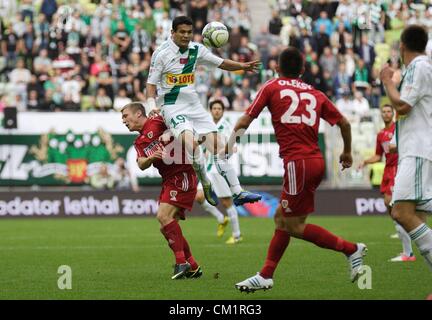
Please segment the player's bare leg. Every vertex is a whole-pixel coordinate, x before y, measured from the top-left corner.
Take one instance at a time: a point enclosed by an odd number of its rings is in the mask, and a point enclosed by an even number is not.
[[[245,203],[252,203],[261,200],[261,195],[252,193],[248,191],[242,189],[239,180],[235,171],[233,167],[229,163],[226,155],[225,154],[225,144],[216,132],[206,134],[205,139],[205,145],[210,152],[212,153],[216,167],[220,175],[224,178],[228,185],[231,191],[233,199],[235,205],[241,205]]]
[[[392,208],[392,216],[408,233],[411,239],[415,243],[430,269],[432,270],[432,230],[426,225],[426,214],[423,212],[416,212],[416,203],[408,201],[397,201]]]
[[[390,259],[391,262],[405,262],[416,261],[416,257],[415,257],[413,252],[411,243],[411,239],[408,233],[404,230],[402,226],[395,221],[394,221],[398,237],[402,243],[402,253],[394,258]],[[389,214],[391,218],[391,204],[390,206],[392,196],[389,194],[384,194],[384,202],[388,210]]]
[[[218,237],[222,237],[225,231],[227,225],[229,221],[227,217],[226,217],[219,211],[217,207],[211,205],[207,202],[205,198],[204,193],[202,190],[198,190],[195,199],[201,206],[204,210],[212,215],[216,218],[218,222],[217,231],[217,235]]]
[[[183,235],[179,224],[178,223],[179,218],[178,216],[179,208],[170,204],[161,202],[157,214],[157,218],[161,226],[160,230],[166,239],[170,248],[174,254],[176,262],[172,279],[181,279],[188,275],[193,270],[201,269],[193,258],[189,245]]]
[[[186,130],[181,133],[181,140],[185,149],[185,152],[187,156],[203,187],[204,194],[206,199],[212,206],[216,206],[218,204],[218,200],[216,195],[213,191],[211,187],[211,182],[208,176],[206,171],[206,167],[205,158],[200,148],[197,140],[193,132],[189,130]]]

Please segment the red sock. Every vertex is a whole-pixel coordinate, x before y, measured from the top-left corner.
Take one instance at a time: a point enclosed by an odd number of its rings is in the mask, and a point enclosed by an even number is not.
[[[186,263],[185,255],[183,245],[183,237],[181,229],[177,221],[173,220],[172,222],[164,226],[161,231],[167,240],[169,245],[175,256],[176,264]]]
[[[313,243],[320,247],[330,249],[337,251],[342,252],[347,255],[353,254],[357,249],[357,245],[353,243],[347,241],[331,233],[325,229],[319,226],[311,224],[307,224],[304,229],[303,238],[305,240]]]
[[[283,254],[289,243],[290,239],[290,235],[285,231],[278,229],[276,229],[273,237],[271,241],[269,246],[265,263],[261,271],[260,270],[260,275],[265,278],[272,278],[275,270]]]
[[[192,255],[189,245],[185,237],[183,235],[183,248],[186,260],[190,263],[191,267],[191,270],[194,270],[198,268],[198,264],[197,263]]]

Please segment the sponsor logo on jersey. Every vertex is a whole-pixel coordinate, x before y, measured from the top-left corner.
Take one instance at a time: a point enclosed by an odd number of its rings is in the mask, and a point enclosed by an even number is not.
[[[170,200],[173,201],[177,201],[176,197],[177,193],[177,191],[173,190],[171,190],[170,193],[170,198],[171,196]]]
[[[143,150],[146,156],[147,157],[148,157],[154,154],[157,150],[162,149],[164,148],[162,144],[157,140],[155,140],[152,142],[146,147]]]
[[[193,73],[181,74],[172,74],[170,73],[166,75],[166,81],[168,85],[189,85],[194,84],[194,75]]]

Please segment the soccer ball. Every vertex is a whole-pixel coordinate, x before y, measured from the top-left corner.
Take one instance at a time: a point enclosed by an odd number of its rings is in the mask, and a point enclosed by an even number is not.
[[[204,28],[202,32],[204,46],[208,47],[219,48],[225,45],[228,41],[229,37],[229,33],[227,28],[224,24],[214,21],[216,22],[211,22],[207,24]]]

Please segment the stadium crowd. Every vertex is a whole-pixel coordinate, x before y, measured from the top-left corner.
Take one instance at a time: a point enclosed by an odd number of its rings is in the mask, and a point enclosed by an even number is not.
[[[417,23],[425,24],[432,33],[432,6],[418,1],[345,0],[331,1],[272,0],[268,2],[273,10],[268,24],[261,27],[260,32],[252,36],[251,31],[252,19],[246,1],[236,0],[125,0],[85,0],[74,3],[58,0],[0,0],[0,111],[5,107],[15,107],[20,111],[83,111],[94,110],[105,111],[116,110],[130,101],[146,99],[144,89],[150,64],[151,55],[155,48],[170,35],[172,18],[179,14],[190,15],[194,21],[195,41],[201,41],[201,30],[208,21],[221,21],[230,29],[229,44],[216,52],[221,56],[239,61],[262,60],[262,70],[257,74],[239,72],[230,74],[219,69],[210,72],[203,68],[196,69],[197,89],[205,106],[209,100],[219,99],[223,101],[227,110],[244,111],[263,83],[276,75],[276,59],[280,49],[288,45],[296,46],[304,53],[307,64],[303,79],[328,95],[348,117],[360,119],[367,116],[369,108],[379,108],[384,91],[378,77],[378,69],[387,61],[400,71],[395,74],[396,81],[400,80],[401,74],[396,39],[392,32],[398,33],[406,24]]]

